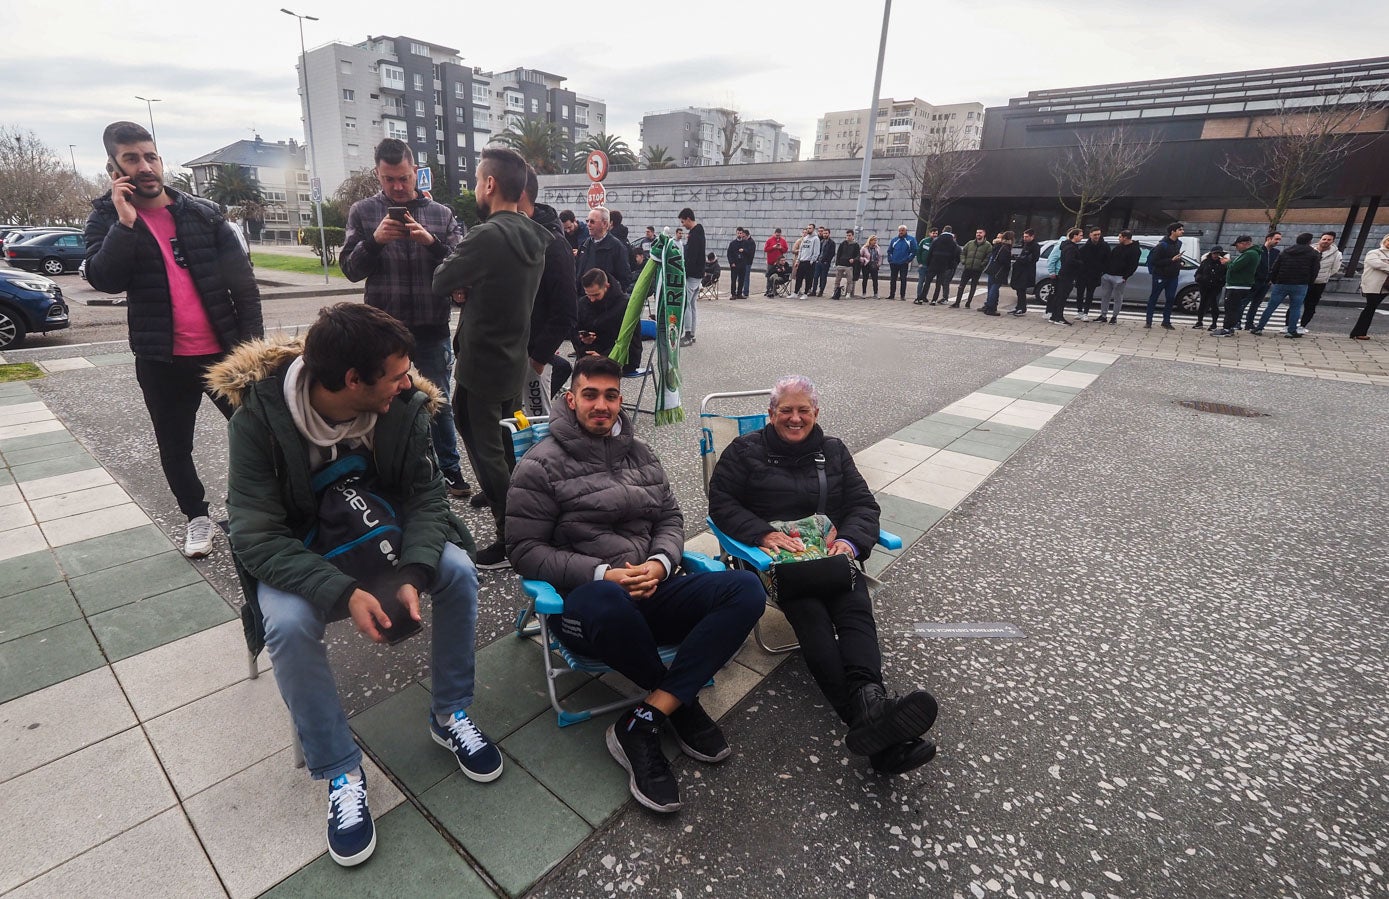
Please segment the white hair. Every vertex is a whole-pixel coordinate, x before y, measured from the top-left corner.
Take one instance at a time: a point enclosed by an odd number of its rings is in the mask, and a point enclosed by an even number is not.
[[[610,212],[605,206],[598,206],[589,211],[599,213],[601,220],[608,224],[611,224],[611,217]]]
[[[784,376],[779,379],[772,388],[769,404],[769,411],[774,410],[780,403],[783,397],[789,394],[804,393],[810,400],[813,409],[819,409],[819,395],[815,384],[806,376],[795,374]]]

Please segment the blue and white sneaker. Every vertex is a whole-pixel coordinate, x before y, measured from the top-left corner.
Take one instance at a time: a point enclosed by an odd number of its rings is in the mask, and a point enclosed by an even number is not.
[[[431,735],[435,742],[453,752],[464,774],[476,782],[491,782],[501,775],[503,767],[502,755],[496,746],[475,724],[463,710],[457,710],[446,725],[439,725],[432,712],[429,717]]]
[[[364,772],[359,769],[355,780],[348,774],[341,774],[329,783],[328,839],[329,854],[337,864],[348,867],[360,864],[371,856],[376,846],[376,835],[368,804]]]

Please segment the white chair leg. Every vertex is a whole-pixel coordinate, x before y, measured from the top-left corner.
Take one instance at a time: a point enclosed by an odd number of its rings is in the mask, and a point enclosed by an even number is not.
[[[248,677],[253,680],[258,678],[259,672],[257,662],[257,657],[248,651]]]
[[[291,721],[292,752],[295,769],[304,768],[306,764],[297,730]]]

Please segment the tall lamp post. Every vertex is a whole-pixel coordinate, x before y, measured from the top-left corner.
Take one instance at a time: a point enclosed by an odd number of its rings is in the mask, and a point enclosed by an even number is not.
[[[70,154],[72,162],[75,177],[78,173],[77,165],[75,161],[75,144],[69,144]]]
[[[320,239],[320,256],[323,264],[325,284],[330,284],[325,234],[322,211],[322,188],[316,172],[316,146],[313,136],[310,95],[307,78],[307,60],[304,39],[303,24],[305,20],[318,21],[317,17],[298,14],[282,7],[281,12],[294,17],[298,20],[301,49],[300,71],[305,110],[306,135],[309,146],[309,155],[311,182],[311,198],[314,202]]]
[[[162,102],[161,98],[147,98],[140,96],[136,96],[135,99],[146,102],[150,125],[150,130],[153,143],[157,146],[157,138],[152,111],[152,102]]]
[[[875,138],[875,132],[881,83],[890,18],[891,0],[884,0],[884,13],[873,88],[872,102],[870,107],[859,193],[854,220],[855,234],[859,232],[860,221],[863,216],[865,209]]]

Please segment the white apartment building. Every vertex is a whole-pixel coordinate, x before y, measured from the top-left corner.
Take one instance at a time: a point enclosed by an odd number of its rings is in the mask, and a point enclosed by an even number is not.
[[[689,167],[725,164],[726,125],[734,114],[733,109],[689,107],[685,109],[647,114],[642,118],[640,139],[642,155],[649,148],[662,146],[678,166]],[[770,119],[740,120],[732,144],[733,154],[727,164],[793,161],[799,160],[800,140],[786,132],[782,124]]]
[[[940,149],[978,149],[982,138],[984,108],[981,103],[933,105],[918,98],[900,101],[891,99],[880,100],[874,138],[874,156],[907,156]],[[866,142],[869,110],[865,109],[827,112],[818,120],[815,142],[815,159],[835,159],[861,157]]]

